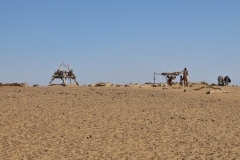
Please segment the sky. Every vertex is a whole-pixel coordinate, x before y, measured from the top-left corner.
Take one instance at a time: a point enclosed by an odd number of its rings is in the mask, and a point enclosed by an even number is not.
[[[108,82],[116,84],[120,84],[153,82],[153,73],[181,71],[186,67],[189,71],[189,78],[191,82],[198,82],[205,81],[209,83],[217,83],[217,77],[220,75],[224,76],[228,75],[232,81],[231,85],[240,85],[240,0],[234,0],[154,0],[41,0],[0,0],[0,83],[20,83],[25,82],[31,85],[38,84],[42,86],[47,86],[53,74],[58,68],[62,62],[69,65],[74,72],[80,85],[102,82]],[[164,82],[165,78],[157,75],[156,82]],[[61,83],[61,80],[54,80],[53,83]],[[178,76],[175,81],[180,81]]]

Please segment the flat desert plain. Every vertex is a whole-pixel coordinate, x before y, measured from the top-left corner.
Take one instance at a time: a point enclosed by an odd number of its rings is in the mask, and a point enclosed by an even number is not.
[[[222,86],[227,93],[218,92],[216,93],[206,94],[207,91],[216,90],[212,88],[204,88],[195,92],[193,89],[201,86],[186,87],[181,89],[169,89],[146,87],[71,87],[54,86],[50,87],[0,87],[0,159],[6,160],[11,159],[15,160],[20,159],[28,160],[45,159],[55,160],[60,159],[132,159],[167,159],[172,160],[181,159],[224,159],[228,160],[232,159],[240,159],[240,87],[226,86]]]

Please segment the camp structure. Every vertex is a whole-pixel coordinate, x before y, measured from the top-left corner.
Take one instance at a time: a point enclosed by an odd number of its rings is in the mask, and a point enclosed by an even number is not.
[[[50,86],[52,82],[54,79],[61,79],[63,81],[62,84],[64,87],[66,84],[66,79],[69,79],[70,81],[70,85],[71,83],[71,79],[73,79],[76,83],[76,85],[79,85],[77,81],[76,82],[76,77],[73,72],[73,70],[69,68],[69,65],[65,65],[62,61],[62,63],[58,69],[58,70],[54,72],[54,75],[53,75],[51,80],[49,84]],[[63,66],[65,67],[69,70],[68,71],[64,70],[61,70],[62,65]]]
[[[158,73],[154,72],[153,74],[154,74],[153,80],[154,78],[154,83],[155,85],[156,75],[160,75],[166,77],[166,79],[167,81],[169,77],[173,77],[173,79],[177,78],[175,77],[180,75],[183,73],[181,72],[168,72]]]

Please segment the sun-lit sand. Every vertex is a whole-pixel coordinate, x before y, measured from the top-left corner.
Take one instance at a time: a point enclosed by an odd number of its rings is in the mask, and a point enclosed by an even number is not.
[[[153,88],[149,86],[141,87],[117,87],[113,86],[105,87],[62,86],[56,85],[49,87],[0,87],[0,159],[6,160],[9,159],[51,159],[55,160],[60,159],[140,159],[144,160],[149,159],[226,159],[240,159],[240,88],[236,86],[223,86],[222,88],[229,93],[217,92],[206,95],[207,91],[218,90],[213,88],[205,88],[195,91],[192,89],[202,87],[199,85],[195,85],[179,89],[164,89],[160,87]]]

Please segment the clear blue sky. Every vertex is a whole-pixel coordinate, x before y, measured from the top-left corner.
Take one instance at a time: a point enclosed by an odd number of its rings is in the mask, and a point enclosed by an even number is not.
[[[217,77],[229,75],[232,80],[232,84],[240,84],[240,0],[234,0],[145,0],[35,0],[0,0],[0,82],[4,83],[23,82],[30,84],[48,85],[52,75],[62,62],[69,64],[74,71],[80,85],[100,82],[98,81],[122,84],[133,82],[143,83],[148,82],[153,82],[153,72],[180,71],[187,67],[190,75],[190,81],[205,81],[211,83],[217,83]],[[156,82],[164,82],[164,77],[158,76]],[[53,81],[57,83],[61,81]]]

